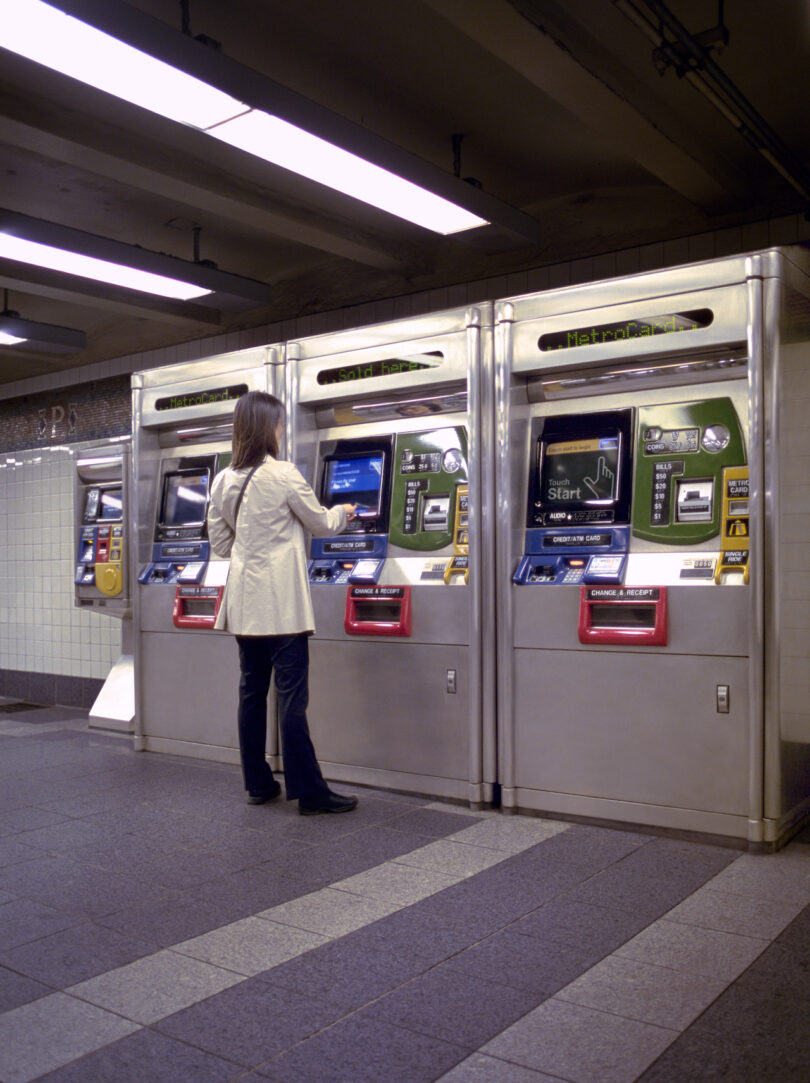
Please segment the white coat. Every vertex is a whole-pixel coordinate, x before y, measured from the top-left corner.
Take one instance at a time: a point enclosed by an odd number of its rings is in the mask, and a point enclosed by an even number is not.
[[[346,513],[341,505],[330,509],[321,506],[315,494],[293,463],[277,460],[268,455],[248,483],[238,516],[237,531],[234,535],[234,512],[239,494],[250,468],[225,469],[214,478],[207,520],[209,539],[216,556],[231,558],[230,570],[215,628],[246,636],[288,635],[314,631],[315,625],[308,580],[305,531],[321,536],[339,533],[346,525]]]

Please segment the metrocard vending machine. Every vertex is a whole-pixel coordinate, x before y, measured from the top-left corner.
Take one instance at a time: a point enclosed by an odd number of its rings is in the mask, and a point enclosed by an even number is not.
[[[301,341],[288,347],[287,374],[294,458],[324,505],[357,504],[357,516],[338,537],[311,538],[309,572],[317,629],[311,643],[309,724],[326,777],[482,804],[492,800],[494,776],[494,641],[486,643],[493,624],[481,614],[489,602],[482,587],[480,525],[486,484],[480,465],[482,421],[479,374],[489,360],[482,345],[484,313],[470,309]]]
[[[260,348],[133,374],[134,481],[137,526],[134,543],[137,572],[135,600],[136,658],[136,738],[143,749],[238,762],[238,736],[236,726],[239,668],[234,636],[214,629],[230,563],[213,555],[207,535],[206,519],[213,478],[230,463],[233,407],[238,398],[249,390],[272,390],[274,362],[280,363],[280,351]]]
[[[103,718],[105,728],[129,731],[134,714],[134,675],[132,651],[132,593],[129,536],[131,525],[131,439],[126,438],[81,448],[75,452],[74,497],[74,603],[78,607],[120,620],[121,651],[90,711],[90,721]],[[108,626],[109,632],[119,632],[116,626]]]
[[[804,582],[783,583],[784,557],[808,559],[807,538],[801,540],[795,499],[776,454],[778,442],[807,454],[808,437],[796,422],[794,400],[808,402],[807,281],[802,253],[774,251],[506,301],[496,306],[497,421],[511,437],[501,448],[496,475],[503,505],[498,520],[499,705],[503,807],[743,839],[752,847],[777,845],[810,808],[810,699],[794,655],[807,656],[810,619],[784,603]]]
[[[128,534],[130,514],[130,479],[131,445],[128,439],[83,448],[75,453],[74,507],[75,564],[74,571],[75,604],[80,607],[96,608],[111,615],[129,616],[131,612],[131,586],[129,573]]]

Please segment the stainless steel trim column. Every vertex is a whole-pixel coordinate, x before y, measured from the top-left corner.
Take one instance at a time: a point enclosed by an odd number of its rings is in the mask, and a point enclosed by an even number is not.
[[[786,811],[782,788],[783,755],[782,742],[780,673],[782,654],[781,632],[782,628],[781,600],[783,578],[781,532],[782,520],[780,470],[783,453],[779,421],[779,407],[783,381],[781,369],[781,313],[784,285],[782,277],[766,277],[760,283],[761,396],[755,417],[761,429],[762,469],[762,500],[758,509],[755,504],[750,517],[755,531],[759,525],[759,534],[752,533],[751,543],[761,562],[754,566],[761,576],[756,596],[760,609],[756,615],[758,635],[756,673],[762,723],[762,809],[765,842],[774,841],[781,832],[781,818]]]
[[[749,716],[748,839],[749,844],[761,843],[764,838],[764,795],[765,727],[763,684],[765,629],[765,519],[773,523],[771,502],[775,496],[775,486],[767,484],[765,472],[765,429],[762,411],[766,391],[764,381],[764,332],[761,270],[760,261],[753,259],[748,262],[748,275],[746,283],[749,410],[749,662],[748,670]]]
[[[283,349],[284,367],[283,399],[287,414],[285,457],[292,462],[296,462],[297,446],[297,427],[299,374],[298,363],[300,352],[297,343],[286,343]]]
[[[514,653],[512,647],[513,614],[512,595],[512,510],[510,496],[512,491],[510,434],[511,423],[514,307],[508,303],[497,303],[495,310],[494,347],[494,407],[495,507],[493,534],[495,543],[496,621],[497,708],[498,730],[498,764],[503,810],[512,809],[517,805],[516,794],[514,723]]]
[[[480,483],[477,494],[476,543],[471,552],[476,554],[480,612],[474,618],[473,634],[478,637],[481,662],[481,733],[483,765],[483,801],[491,804],[498,779],[497,678],[496,548],[493,524],[497,522],[496,500],[494,406],[494,370],[493,305],[480,305],[482,327],[479,358],[476,423]]]
[[[468,722],[469,744],[469,802],[472,807],[480,807],[485,800],[484,785],[484,745],[481,722],[487,713],[484,701],[484,660],[482,610],[486,584],[484,580],[486,564],[482,552],[483,538],[481,505],[484,491],[482,464],[482,405],[481,384],[482,320],[479,308],[471,308],[466,314],[468,438],[468,510],[468,541],[469,581],[471,593],[470,663],[469,672],[470,708]]]
[[[130,464],[130,491],[132,495],[132,506],[129,517],[127,535],[127,555],[132,594],[134,686],[133,750],[137,752],[145,751],[143,708],[143,697],[141,685],[143,669],[141,639],[141,593],[138,581],[138,572],[140,556],[139,539],[140,509],[138,495],[140,491],[140,469],[139,439],[141,432],[141,396],[137,393],[143,385],[140,374],[134,373],[131,378],[132,454]]]

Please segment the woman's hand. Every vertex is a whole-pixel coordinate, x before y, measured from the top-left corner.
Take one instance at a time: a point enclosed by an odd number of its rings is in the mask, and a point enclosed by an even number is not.
[[[347,521],[352,521],[356,516],[356,512],[357,504],[344,504],[343,507],[346,513],[346,517]]]

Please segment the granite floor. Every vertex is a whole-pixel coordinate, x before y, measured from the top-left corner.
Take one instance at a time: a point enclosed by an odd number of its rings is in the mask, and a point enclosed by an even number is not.
[[[55,707],[3,712],[0,702],[0,1082],[5,1083],[217,1083],[273,1080],[279,1083],[606,1083],[707,1081],[805,1083],[810,1077],[810,829],[779,854],[764,856],[644,834],[466,809],[359,787],[360,807],[351,815],[303,818],[292,803],[246,806],[238,767],[132,752],[127,738],[90,731],[83,713]]]

